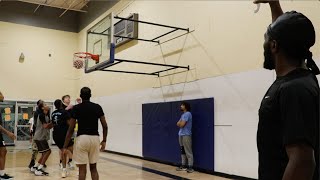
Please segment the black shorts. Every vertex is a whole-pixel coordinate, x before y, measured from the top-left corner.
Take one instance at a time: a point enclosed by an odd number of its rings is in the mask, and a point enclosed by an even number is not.
[[[65,141],[65,137],[57,135],[54,134],[53,137],[53,139],[55,143],[58,147],[59,149],[63,149],[63,148]],[[74,145],[74,141],[75,140],[71,139],[68,145],[68,147],[70,147]]]
[[[0,134],[0,147],[6,147],[5,144],[2,134],[1,132]]]
[[[49,145],[47,140],[39,140],[41,141],[35,140],[34,142],[36,143],[38,150],[39,153],[43,153],[49,151],[50,149]]]

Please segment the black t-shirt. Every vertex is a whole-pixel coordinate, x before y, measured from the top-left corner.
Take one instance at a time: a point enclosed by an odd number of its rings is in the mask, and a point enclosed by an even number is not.
[[[77,136],[84,135],[99,135],[98,130],[98,122],[100,118],[100,117],[104,116],[104,114],[103,110],[100,105],[87,101],[83,101],[82,103],[77,105],[73,107],[72,112],[72,118],[76,119],[78,123],[78,129]]]
[[[55,110],[52,114],[52,121],[54,125],[54,127],[53,131],[54,135],[65,137],[67,133],[69,126],[67,121],[71,118],[70,112],[69,114],[66,110],[62,109],[59,109],[61,110]]]
[[[285,171],[288,162],[288,158],[285,147],[287,145],[302,143],[310,146],[314,149],[317,167],[314,176],[314,180],[319,180],[319,87],[317,83],[316,78],[310,71],[303,69],[297,69],[283,77],[279,77],[273,84],[267,92],[262,101],[259,113],[259,122],[257,136],[257,143],[259,155],[259,180],[281,180]]]

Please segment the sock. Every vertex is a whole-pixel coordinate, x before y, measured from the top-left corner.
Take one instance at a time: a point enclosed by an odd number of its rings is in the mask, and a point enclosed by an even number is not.
[[[62,160],[60,160],[60,165],[62,162]]]
[[[72,162],[72,159],[69,159],[69,163]]]
[[[39,170],[43,168],[43,165],[41,163],[38,167],[38,171]]]
[[[0,176],[4,176],[5,173],[4,170],[0,170]]]
[[[41,164],[37,163],[33,166],[36,167],[37,167]]]

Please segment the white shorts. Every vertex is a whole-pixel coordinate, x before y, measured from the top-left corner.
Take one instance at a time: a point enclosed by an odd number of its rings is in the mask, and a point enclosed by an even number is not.
[[[97,163],[99,159],[100,147],[100,140],[99,136],[85,135],[81,135],[76,138],[76,139],[73,156],[74,156],[74,160],[77,165],[88,164],[93,164]]]

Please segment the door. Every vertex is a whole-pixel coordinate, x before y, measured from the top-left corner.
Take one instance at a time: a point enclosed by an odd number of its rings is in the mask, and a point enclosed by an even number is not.
[[[23,146],[27,146],[31,144],[30,139],[31,141],[30,132],[30,126],[29,121],[32,116],[33,118],[33,113],[36,107],[36,105],[34,104],[20,104],[18,103],[16,108],[18,113],[17,112],[16,127],[16,137],[17,137],[16,141],[16,145],[20,147]]]

